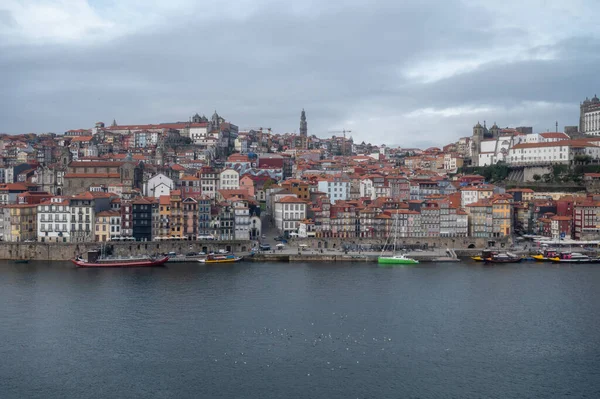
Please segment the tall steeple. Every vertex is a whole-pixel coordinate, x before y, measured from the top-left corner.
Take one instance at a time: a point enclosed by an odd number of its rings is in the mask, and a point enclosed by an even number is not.
[[[307,127],[306,114],[304,108],[301,113],[300,129],[299,131],[301,136],[307,137]]]

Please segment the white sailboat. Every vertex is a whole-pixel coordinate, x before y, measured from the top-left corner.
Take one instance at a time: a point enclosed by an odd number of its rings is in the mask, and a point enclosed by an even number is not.
[[[398,214],[394,215],[393,234],[389,235],[381,254],[378,258],[378,264],[418,264],[419,261],[405,256],[404,254],[398,253],[396,249],[397,245],[398,218]],[[391,256],[385,256],[384,254],[385,250],[388,246],[389,242],[393,237],[393,248]]]

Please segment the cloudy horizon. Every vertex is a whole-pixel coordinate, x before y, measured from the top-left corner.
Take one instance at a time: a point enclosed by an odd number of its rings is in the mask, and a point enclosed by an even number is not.
[[[274,0],[193,1],[189,0],[4,0],[0,6],[0,80],[3,91],[0,101],[0,133],[57,132],[93,126],[96,121],[141,124],[188,120],[195,112],[209,116],[215,111],[242,129],[254,127],[272,128],[275,133],[298,132],[301,109],[306,109],[309,135],[329,138],[335,130],[350,129],[355,140],[406,146],[439,146],[471,134],[472,126],[479,121],[502,126],[532,126],[537,133],[578,123],[580,102],[600,91],[595,69],[600,58],[600,42],[595,17],[600,14],[600,3],[590,0],[554,1],[550,0],[508,1],[498,4],[477,0],[417,1],[379,0],[349,0],[342,4],[303,0],[291,3]]]

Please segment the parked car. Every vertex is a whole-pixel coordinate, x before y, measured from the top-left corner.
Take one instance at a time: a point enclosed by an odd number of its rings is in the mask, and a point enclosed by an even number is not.
[[[173,252],[169,252],[168,251],[167,256],[172,257],[178,256],[177,255],[177,253],[172,251]]]
[[[189,252],[185,254],[187,255],[185,256],[190,257],[197,256],[197,253],[193,252]]]
[[[285,239],[281,236],[277,236],[276,238],[275,236],[275,241],[281,241]]]
[[[267,251],[271,250],[271,246],[268,244],[260,244],[259,248],[261,249],[259,250]]]
[[[266,235],[264,233],[261,237],[262,239],[266,239]]]
[[[218,252],[220,254],[227,254],[228,252],[227,250],[223,249],[219,249]]]

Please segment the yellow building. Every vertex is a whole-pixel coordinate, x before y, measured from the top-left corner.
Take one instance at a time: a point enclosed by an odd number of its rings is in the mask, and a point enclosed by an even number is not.
[[[181,192],[180,190],[172,190],[170,194],[170,237],[183,237],[183,214]]]
[[[492,218],[493,222],[492,237],[500,238],[511,235],[512,231],[513,210],[512,197],[509,195],[503,194],[505,195],[497,195],[491,199],[492,205]]]
[[[171,203],[171,199],[169,195],[161,195],[159,198],[159,225],[158,232],[155,233],[155,236],[158,237],[165,238],[170,236],[170,231]]]
[[[479,185],[481,186],[477,186],[478,195],[478,199],[480,200],[482,199],[486,199],[491,197],[495,194],[494,193],[495,186],[491,185]]]
[[[534,197],[534,193],[535,194],[533,190],[528,188],[515,188],[513,189],[507,190],[507,193],[515,195],[515,199],[520,193],[521,201],[522,202],[529,202],[533,201]]]
[[[110,241],[112,236],[119,236],[120,232],[115,230],[119,228],[120,222],[120,211],[103,211],[96,214],[95,227],[95,241],[99,242],[103,242]],[[118,218],[118,221],[114,220]]]
[[[13,242],[21,242],[29,240],[36,240],[37,236],[37,204],[11,204],[4,207],[8,210],[6,214],[9,218],[8,222],[5,219],[5,236],[3,240]]]

